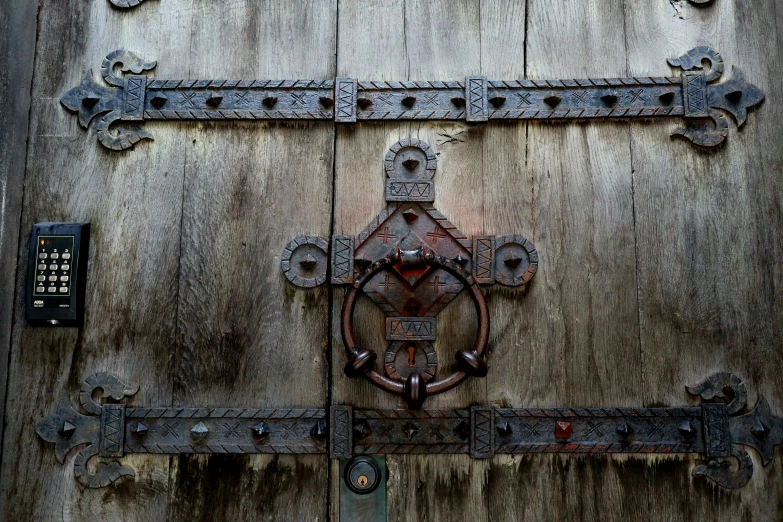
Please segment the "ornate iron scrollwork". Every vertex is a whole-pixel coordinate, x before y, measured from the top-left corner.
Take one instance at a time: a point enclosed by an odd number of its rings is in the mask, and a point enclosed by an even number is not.
[[[87,414],[77,413],[65,399],[53,414],[39,424],[35,430],[42,439],[55,444],[56,457],[62,463],[69,452],[81,445],[87,445],[74,459],[74,474],[79,482],[89,488],[104,487],[135,474],[132,469],[116,461],[98,462],[94,473],[87,472],[87,461],[93,458],[117,458],[130,453],[165,454],[254,453],[328,454],[333,458],[349,458],[356,455],[381,454],[468,454],[475,458],[489,458],[499,454],[700,454],[708,460],[693,470],[693,477],[705,477],[724,488],[735,489],[744,486],[753,475],[753,464],[745,448],[756,449],[765,467],[772,462],[775,447],[783,443],[783,418],[774,415],[766,399],[760,396],[755,407],[745,414],[745,384],[733,374],[719,373],[687,391],[705,401],[717,398],[729,402],[704,402],[699,406],[656,408],[499,408],[487,405],[468,409],[408,410],[355,409],[348,406],[331,406],[328,423],[325,409],[291,409],[140,407],[114,403],[97,404],[91,397],[94,390],[103,389],[102,397],[120,400],[138,391],[110,374],[100,373],[89,377],[81,389],[80,401]]]
[[[479,285],[521,286],[529,282],[538,270],[538,255],[532,243],[520,235],[466,237],[431,204],[435,200],[434,178],[438,160],[428,144],[418,139],[405,139],[394,144],[385,155],[384,166],[387,177],[385,195],[388,205],[359,236],[335,235],[332,239],[331,262],[331,284],[352,284],[353,288],[344,301],[341,330],[347,353],[345,373],[352,377],[364,376],[372,383],[388,392],[403,396],[410,408],[420,409],[426,397],[447,391],[460,384],[469,376],[483,377],[488,373],[484,357],[489,336],[490,320],[485,298]],[[447,377],[435,381],[438,359],[432,344],[437,336],[437,316],[463,289],[467,289],[475,303],[478,320],[478,331],[474,348],[457,352],[458,370]],[[328,242],[324,239],[312,236],[299,236],[286,246],[281,257],[281,270],[293,284],[308,288],[327,281]],[[386,313],[386,335],[389,342],[382,364],[386,376],[375,369],[378,356],[374,350],[358,348],[353,329],[353,309],[361,291]]]
[[[599,79],[494,81],[482,76],[468,76],[462,81],[443,82],[437,81],[360,81],[348,78],[327,80],[159,80],[140,73],[154,69],[156,62],[145,62],[129,51],[115,51],[104,60],[101,73],[109,87],[95,81],[91,72],[87,73],[79,86],[67,92],[60,100],[67,108],[78,113],[80,124],[86,129],[94,118],[101,117],[95,126],[99,142],[113,150],[128,149],[142,139],[152,139],[150,132],[114,124],[155,120],[329,120],[340,123],[395,120],[460,120],[477,123],[493,120],[559,120],[682,117],[686,120],[711,120],[715,128],[689,125],[672,133],[702,147],[714,147],[723,142],[728,135],[728,122],[721,110],[732,115],[740,128],[745,123],[748,109],[761,103],[765,96],[758,88],[746,82],[743,73],[736,67],[728,80],[716,84],[723,71],[722,57],[709,47],[699,47],[668,63],[685,71],[682,76]],[[425,182],[416,189],[427,190]],[[118,67],[125,75],[114,74]]]

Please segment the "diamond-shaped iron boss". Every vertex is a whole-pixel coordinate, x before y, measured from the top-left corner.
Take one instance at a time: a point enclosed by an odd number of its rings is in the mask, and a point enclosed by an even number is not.
[[[394,144],[385,155],[384,166],[387,177],[385,195],[388,206],[357,236],[336,235],[332,237],[330,254],[326,239],[314,236],[299,236],[287,245],[281,257],[281,269],[292,284],[308,288],[322,284],[327,278],[327,256],[331,255],[331,283],[349,284],[362,291],[387,314],[387,338],[390,342],[384,361],[386,376],[380,377],[375,371],[376,354],[370,350],[359,350],[344,336],[349,359],[345,372],[352,376],[367,374],[373,382],[386,382],[382,387],[404,396],[412,408],[427,396],[456,386],[454,377],[434,382],[437,358],[430,345],[437,335],[436,316],[467,286],[497,283],[508,286],[523,286],[533,278],[538,266],[538,256],[532,242],[519,235],[467,237],[434,207],[434,176],[437,165],[436,156],[428,144],[418,139],[404,139]],[[483,376],[486,372],[482,348],[458,352],[460,382],[466,375]],[[481,309],[477,300],[483,300],[483,294],[477,287],[471,291],[481,316]]]

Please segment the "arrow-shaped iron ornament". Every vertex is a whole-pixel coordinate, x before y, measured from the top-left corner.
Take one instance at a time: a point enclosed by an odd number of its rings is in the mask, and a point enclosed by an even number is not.
[[[106,57],[100,69],[108,87],[96,81],[91,71],[86,74],[79,86],[67,92],[60,100],[67,108],[78,113],[80,124],[86,129],[95,118],[100,117],[94,127],[99,141],[112,150],[128,149],[142,139],[153,139],[146,130],[116,124],[160,120],[329,120],[339,123],[397,120],[459,120],[476,123],[498,120],[561,120],[683,117],[688,124],[671,132],[701,147],[714,147],[726,140],[729,124],[724,112],[731,114],[740,127],[746,122],[748,109],[761,103],[765,96],[757,87],[746,82],[741,70],[734,68],[731,77],[718,84],[724,69],[722,57],[710,47],[697,47],[679,58],[669,60],[670,65],[684,70],[681,76],[599,79],[495,81],[482,76],[468,76],[462,81],[360,81],[349,78],[330,80],[174,80],[154,79],[141,73],[152,70],[157,62],[146,62],[129,51],[118,50]],[[705,124],[693,124],[690,120],[702,120]]]
[[[741,414],[746,405],[746,385],[735,375],[720,372],[687,391],[706,400],[721,399],[725,402],[704,402],[699,406],[656,408],[499,408],[487,405],[461,410],[393,410],[355,409],[348,406],[331,406],[328,422],[326,409],[294,409],[142,407],[113,403],[98,404],[92,397],[94,390],[103,389],[102,397],[117,400],[135,394],[138,388],[126,385],[115,376],[100,372],[89,377],[81,387],[80,402],[87,415],[75,411],[66,400],[35,429],[40,438],[55,444],[56,458],[62,463],[72,449],[85,445],[74,459],[74,473],[79,482],[89,488],[104,487],[135,474],[134,470],[115,461],[99,462],[91,473],[86,462],[93,457],[120,457],[127,454],[328,454],[334,459],[363,454],[469,454],[474,458],[490,458],[498,454],[566,453],[571,454],[700,454],[708,460],[691,472],[696,477],[706,477],[724,488],[735,489],[744,486],[753,475],[753,463],[744,447],[755,448],[765,467],[772,461],[775,447],[783,442],[783,418],[774,415],[763,396],[751,411]]]

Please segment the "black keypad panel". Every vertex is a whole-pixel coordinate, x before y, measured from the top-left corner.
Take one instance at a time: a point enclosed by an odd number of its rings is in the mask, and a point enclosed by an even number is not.
[[[37,241],[36,258],[38,260],[34,296],[55,296],[67,297],[71,295],[71,268],[70,263],[74,250],[74,236],[39,236]]]

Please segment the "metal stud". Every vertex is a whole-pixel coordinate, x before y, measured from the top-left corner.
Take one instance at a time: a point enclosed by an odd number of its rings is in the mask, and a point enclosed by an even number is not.
[[[325,440],[326,436],[326,425],[323,419],[319,419],[313,427],[310,432],[311,436],[317,440],[321,441]]]
[[[461,97],[454,97],[450,99],[451,102],[455,107],[460,108],[465,107],[466,103],[466,102],[465,98]]]
[[[372,104],[372,100],[365,98],[360,98],[357,100],[357,104],[360,109],[365,110],[369,108]]]
[[[504,263],[509,269],[513,270],[517,268],[522,262],[522,258],[516,255],[509,254],[505,259]]]
[[[319,101],[323,108],[327,109],[331,108],[334,104],[334,100],[332,98],[328,97],[319,97]]]
[[[158,93],[151,99],[151,103],[154,108],[158,110],[162,109],[168,100],[168,99],[165,95]]]
[[[765,438],[769,433],[769,428],[763,422],[759,421],[755,425],[751,427],[751,433],[756,437],[761,438]]]
[[[618,99],[616,95],[605,95],[600,98],[607,106],[612,107],[615,105]]]
[[[617,426],[616,430],[620,437],[624,439],[628,439],[634,432],[634,430],[632,426],[625,421]]]
[[[408,439],[412,439],[419,431],[418,427],[415,425],[411,423],[407,423],[403,426],[402,431],[406,436]]]
[[[258,424],[254,425],[251,429],[254,438],[261,439],[269,435],[270,431],[266,423],[264,422],[259,422]]]
[[[506,97],[497,95],[490,98],[488,99],[489,103],[493,105],[496,109],[499,109],[506,101]]]
[[[266,97],[262,100],[262,104],[268,109],[272,108],[277,104],[278,98],[276,97]]]
[[[412,96],[406,96],[408,97],[403,98],[401,102],[404,106],[408,108],[412,108],[416,101],[416,97]]]
[[[512,428],[508,422],[499,423],[496,427],[498,434],[505,437],[506,436],[510,436],[513,432]]]
[[[372,260],[369,259],[364,253],[354,259],[354,263],[360,270],[364,270],[372,264]]]
[[[659,100],[663,103],[667,105],[671,103],[674,99],[675,93],[671,91],[667,91],[659,96]]]
[[[573,429],[571,422],[565,421],[557,421],[555,424],[555,437],[562,440],[566,440],[571,438]]]
[[[353,431],[355,440],[362,440],[366,438],[371,435],[372,431],[370,427],[366,421],[362,421],[354,426]]]
[[[406,223],[410,224],[416,221],[419,217],[415,210],[411,209],[406,209],[402,214],[406,222]]]
[[[725,94],[725,98],[731,102],[734,103],[738,103],[742,97],[742,91],[738,89],[735,89]]]
[[[469,259],[465,257],[461,254],[458,254],[456,258],[454,258],[454,261],[463,266],[467,264],[469,260]]]
[[[307,254],[304,259],[299,262],[300,266],[305,270],[311,270],[317,265],[317,261],[311,254]]]
[[[207,97],[206,104],[210,107],[211,107],[215,109],[219,107],[222,102],[223,98],[222,96],[213,95],[208,98]]]
[[[404,305],[403,308],[414,316],[416,316],[418,312],[422,307],[422,305],[417,299],[413,298],[409,298]]]
[[[467,422],[461,421],[453,430],[454,434],[458,436],[461,440],[467,440],[471,433],[470,426]]]
[[[58,434],[67,439],[68,439],[74,434],[76,430],[76,426],[68,421],[64,421],[63,425],[61,427],[58,431]]]
[[[555,95],[551,95],[544,98],[544,102],[551,108],[553,109],[557,107],[560,103],[563,100],[558,96]]]
[[[88,109],[92,109],[100,100],[99,98],[95,97],[88,97],[90,96],[86,97],[82,100],[82,105]]]
[[[693,427],[690,421],[686,421],[678,427],[678,431],[680,432],[683,437],[688,438],[692,437],[696,431]]]
[[[204,423],[200,421],[190,430],[191,435],[194,440],[199,441],[203,440],[209,433],[209,429],[207,427]]]
[[[417,160],[410,158],[402,162],[403,168],[404,167],[409,171],[413,171],[419,166],[420,162]]]
[[[142,422],[138,422],[135,428],[132,430],[135,435],[141,438],[145,436],[148,432],[148,427],[144,424]]]

